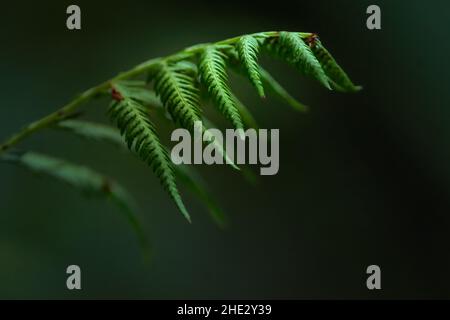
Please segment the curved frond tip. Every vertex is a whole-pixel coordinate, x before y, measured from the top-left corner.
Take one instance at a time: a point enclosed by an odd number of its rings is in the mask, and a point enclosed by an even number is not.
[[[327,49],[318,40],[311,45],[312,50],[317,58],[329,79],[331,86],[336,90],[342,92],[355,92],[360,91],[363,87],[354,85],[353,83],[345,72],[339,65]]]

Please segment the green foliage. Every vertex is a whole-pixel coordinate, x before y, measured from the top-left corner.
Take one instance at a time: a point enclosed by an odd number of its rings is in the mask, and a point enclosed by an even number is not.
[[[243,123],[240,114],[232,97],[231,91],[227,83],[228,79],[226,72],[226,65],[225,60],[227,56],[215,46],[208,46],[203,52],[199,68],[202,80],[219,109],[231,122],[236,129],[243,129]]]
[[[296,67],[301,72],[307,75],[310,75],[316,79],[327,88],[331,89],[328,79],[320,63],[310,48],[300,36],[299,34],[290,32],[280,32],[280,36],[278,38],[270,39],[268,42],[267,48],[276,56],[280,58],[284,61]]]
[[[248,128],[259,129],[259,125],[258,125],[256,120],[253,116],[249,109],[245,106],[239,98],[234,95],[233,94],[233,98],[235,102],[236,106],[242,117],[243,122],[246,128]]]
[[[175,175],[180,182],[188,188],[207,208],[214,221],[221,227],[225,227],[227,223],[227,219],[223,211],[218,204],[199,175],[195,172],[194,168],[190,168],[186,165],[178,165],[173,167]],[[97,123],[79,120],[65,120],[59,124],[59,128],[69,131],[76,135],[93,141],[109,143],[114,146],[126,150],[127,146],[121,136],[120,132],[115,128],[110,126]],[[243,175],[251,175],[247,170],[243,170]]]
[[[112,102],[109,112],[111,117],[116,123],[125,139],[130,150],[134,151],[140,158],[150,166],[158,177],[165,190],[167,191],[183,215],[190,221],[190,216],[183,203],[175,182],[175,177],[173,172],[172,163],[165,149],[162,145],[149,118],[147,109],[138,101],[127,95],[125,91],[120,91],[120,88],[113,88],[117,101]]]
[[[136,80],[123,80],[119,81],[113,81],[114,86],[122,95],[127,97],[131,97],[136,100],[143,104],[157,106],[161,105],[161,102],[157,95],[155,91],[149,89],[144,81]]]
[[[143,249],[147,250],[147,241],[136,213],[136,206],[130,195],[123,187],[113,180],[84,166],[71,163],[67,161],[42,154],[33,152],[22,152],[20,153],[9,153],[0,157],[0,160],[17,164],[39,174],[46,175],[71,186],[86,195],[101,197],[108,199],[118,206],[133,228],[139,239]],[[88,126],[82,135],[85,136],[85,132],[92,131]],[[106,130],[100,129],[101,136]],[[81,128],[80,124],[77,128]]]
[[[178,124],[187,129],[193,131],[195,121],[200,121],[201,117],[199,107],[199,93],[196,85],[194,76],[190,75],[188,71],[192,71],[192,69],[188,69],[187,66],[179,63],[174,65],[169,65],[163,62],[159,71],[154,78],[154,88],[164,105],[172,117]]]
[[[265,70],[258,63],[259,55],[266,50],[303,73],[310,76],[327,88],[345,92],[354,92],[359,90],[314,34],[294,32],[264,32],[232,38],[219,42],[196,45],[168,56],[149,60],[111,79],[85,91],[60,109],[27,126],[0,145],[0,159],[12,161],[32,170],[41,172],[66,182],[85,192],[103,195],[115,201],[127,214],[133,225],[138,226],[128,203],[128,197],[122,187],[89,169],[61,160],[29,152],[18,155],[11,151],[11,147],[38,131],[50,127],[69,131],[85,138],[114,144],[121,147],[126,146],[150,166],[183,215],[190,221],[190,217],[181,199],[176,183],[177,178],[205,204],[216,221],[221,225],[225,223],[223,213],[202,181],[188,168],[181,166],[173,166],[166,148],[160,141],[153,124],[157,118],[191,130],[195,121],[202,120],[204,124],[202,131],[209,126],[209,121],[201,112],[201,97],[209,97],[235,128],[251,127],[258,128],[257,122],[251,113],[234,94],[230,87],[227,72],[230,67],[249,79],[261,97],[270,92],[297,110],[306,111],[306,106],[296,100]],[[112,99],[109,114],[119,130],[100,124],[66,119],[74,116],[79,107],[88,101],[105,93],[110,94]],[[250,180],[255,180],[251,171],[243,169],[242,174]],[[148,82],[137,80],[147,75]],[[230,160],[221,146],[222,154],[226,159]]]
[[[178,124],[192,132],[195,130],[194,123],[201,120],[201,113],[199,109],[199,91],[196,86],[195,77],[197,74],[197,70],[196,66],[185,61],[181,61],[174,65],[161,64],[159,72],[154,76],[154,87],[155,91],[158,95],[174,121]],[[226,159],[230,160],[232,167],[238,170],[238,168],[226,154],[223,146],[218,146],[218,149]],[[204,127],[200,128],[201,134],[206,134],[208,141],[216,145],[219,144],[206,132],[204,132]]]
[[[259,95],[263,98],[265,97],[264,90],[261,79],[257,58],[259,50],[259,44],[258,40],[254,36],[247,35],[240,38],[236,46],[242,65],[245,67],[247,74],[250,80],[254,86],[257,90]]]
[[[308,111],[308,107],[298,101],[289,94],[286,89],[283,88],[281,84],[279,84],[269,72],[263,68],[264,67],[259,66],[259,72],[260,76],[263,86],[283,102],[285,102],[296,110],[302,112]],[[236,52],[229,52],[229,63],[231,68],[237,73],[242,75],[246,75],[246,71],[242,66],[239,60],[238,56]],[[238,104],[238,108],[244,119],[244,115],[240,109]]]

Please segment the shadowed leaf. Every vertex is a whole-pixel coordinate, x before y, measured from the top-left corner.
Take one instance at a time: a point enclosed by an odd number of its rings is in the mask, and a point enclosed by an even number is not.
[[[148,242],[143,232],[138,218],[135,212],[137,211],[135,204],[131,197],[123,187],[113,180],[87,167],[69,162],[65,160],[34,152],[25,152],[21,153],[9,153],[0,157],[1,160],[14,163],[37,173],[49,176],[59,181],[66,183],[86,195],[103,197],[110,200],[119,207],[133,228],[138,238],[145,255],[148,255]]]

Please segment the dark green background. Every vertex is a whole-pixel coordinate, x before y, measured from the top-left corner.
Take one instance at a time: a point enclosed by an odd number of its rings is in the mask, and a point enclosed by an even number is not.
[[[224,232],[212,224],[203,207],[182,190],[193,217],[193,225],[186,223],[159,185],[150,170],[130,155],[116,152],[112,147],[82,141],[67,134],[44,131],[21,144],[20,148],[46,152],[92,166],[128,185],[141,206],[141,216],[154,248],[151,264],[143,263],[134,234],[115,208],[99,200],[85,199],[68,187],[6,164],[0,165],[0,298],[449,298],[450,121],[448,82],[449,60],[448,23],[450,6],[444,1],[305,1],[260,3],[239,1],[173,2],[169,1],[74,1],[82,8],[82,31],[68,31],[65,26],[67,1],[44,1],[2,3],[0,29],[0,138],[5,138],[22,126],[56,109],[81,91],[149,58],[168,54],[196,43],[219,40],[241,34],[269,30],[311,31],[319,33],[323,42],[356,82],[364,85],[364,91],[354,96],[328,92],[312,81],[306,80],[282,64],[261,60],[294,95],[313,108],[307,115],[297,113],[273,99],[261,102],[248,84],[238,80],[233,86],[260,121],[262,128],[280,128],[280,170],[278,175],[262,177],[259,186],[253,188],[228,168],[216,167],[203,170],[206,179],[230,216],[232,225]],[[81,265],[83,291],[75,292],[65,289],[65,268],[71,264]],[[372,292],[365,288],[365,269],[372,263],[382,267],[382,291]],[[370,31],[365,27],[366,7],[374,2],[382,7],[382,31]],[[106,100],[89,104],[90,119],[104,119]]]

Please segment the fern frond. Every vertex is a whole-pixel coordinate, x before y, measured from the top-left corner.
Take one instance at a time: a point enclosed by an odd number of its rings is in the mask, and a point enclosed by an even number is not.
[[[260,70],[263,81],[266,87],[270,89],[276,96],[289,105],[298,111],[305,112],[309,109],[307,106],[298,101],[287,92],[287,90],[282,87],[283,86],[276,81],[269,72],[262,68]]]
[[[202,120],[199,109],[195,106],[199,104],[198,92],[192,92],[192,97],[190,97],[188,92],[185,96],[184,93],[185,90],[189,90],[190,86],[188,85],[185,86],[174,79],[179,77],[179,75],[168,75],[173,71],[169,71],[165,78],[157,75],[155,79],[155,90],[159,91],[164,85],[159,81],[165,81],[167,82],[165,91],[161,93],[161,98],[165,105],[173,112],[169,112],[171,119],[178,119],[179,124],[194,133],[195,128],[194,123]],[[206,132],[207,127],[203,126],[200,129],[200,134],[205,135],[207,141],[209,141],[218,147],[217,149],[220,154],[225,160],[228,163],[236,170],[240,170],[226,153],[226,151],[223,146],[218,143],[213,137]],[[171,78],[173,80],[172,85],[169,83]],[[172,111],[178,107],[178,112]],[[175,106],[171,109],[171,105]],[[194,81],[193,77],[191,80]]]
[[[160,142],[153,125],[150,121],[148,111],[155,110],[159,116],[165,108],[168,112],[164,116],[171,121],[188,129],[192,128],[195,121],[202,119],[199,104],[201,92],[206,91],[219,110],[233,125],[237,129],[243,129],[243,121],[246,125],[257,126],[249,110],[234,96],[229,84],[226,67],[230,64],[246,76],[257,90],[260,96],[264,96],[265,91],[271,90],[279,97],[298,110],[303,110],[307,108],[297,101],[267,72],[258,65],[258,58],[262,47],[267,49],[302,72],[313,77],[326,87],[347,92],[359,91],[360,87],[354,85],[346,74],[313,33],[309,33],[269,31],[240,36],[213,43],[195,45],[170,55],[148,60],[124,72],[85,91],[61,108],[26,126],[21,130],[0,144],[0,155],[8,155],[9,150],[21,141],[39,131],[49,127],[56,127],[69,130],[79,135],[100,140],[114,140],[118,138],[102,126],[89,126],[80,122],[64,121],[76,114],[82,105],[112,89],[111,95],[115,101],[110,108],[111,117],[117,124],[128,147],[152,168],[169,194],[185,217],[189,220],[189,215],[182,201],[175,182],[175,174],[167,152]],[[150,84],[142,81],[130,80],[141,78],[147,74],[154,83],[155,92],[150,89]],[[198,92],[199,83],[208,89]],[[223,155],[229,164],[230,162],[222,145]],[[246,139],[243,130],[239,130],[242,139]]]
[[[315,56],[310,47],[309,47],[298,33],[290,32],[280,32],[279,37],[270,39],[267,40],[266,47],[273,55],[294,66],[301,72],[314,78],[320,82],[324,86],[329,89],[331,89],[328,79],[320,63]]]
[[[298,101],[289,94],[286,89],[283,88],[281,84],[278,83],[268,71],[263,68],[264,67],[259,66],[259,72],[261,80],[264,86],[268,91],[272,93],[278,98],[292,107],[296,110],[302,112],[306,112],[309,108],[305,105]],[[229,52],[230,65],[237,74],[242,75],[246,73],[246,72],[240,63],[237,52]],[[239,108],[239,102],[237,105],[240,112],[243,117],[244,123],[249,120],[246,116],[244,111]]]
[[[83,138],[100,142],[106,142],[111,143],[116,146],[121,147],[125,145],[120,133],[117,129],[110,127],[110,126],[92,122],[77,120],[66,120],[57,124],[57,128],[69,131]]]
[[[330,81],[332,87],[336,90],[342,92],[355,92],[360,91],[363,87],[354,85],[353,83],[345,72],[339,65],[327,49],[323,46],[319,40],[316,40],[314,44],[312,44],[312,50],[318,60],[321,64],[324,70]]]
[[[166,65],[161,65],[161,70],[157,73],[154,79],[155,83],[155,90],[168,110],[172,118],[183,127],[193,132],[196,129],[194,125],[196,121],[201,121],[201,113],[199,107],[199,92],[195,85],[195,76],[197,71],[194,65],[188,62],[183,61],[173,66]],[[221,155],[235,170],[240,170],[228,156],[223,146],[219,145],[217,141],[213,140],[211,136],[206,133],[206,139],[218,147],[218,151]],[[201,134],[205,134],[205,126],[199,129]]]
[[[142,160],[149,165],[160,180],[161,184],[168,193],[184,216],[190,221],[190,216],[184,205],[176,185],[171,161],[165,149],[160,142],[153,125],[147,115],[147,111],[143,105],[137,101],[119,92],[121,100],[112,103],[109,112],[111,117],[116,123],[125,139],[130,150],[134,151]]]
[[[199,121],[201,120],[199,105],[199,93],[195,83],[195,78],[186,71],[192,71],[191,69],[187,69],[186,65],[182,64],[170,65],[163,63],[159,71],[155,76],[154,81],[154,88],[157,94],[172,117],[179,125],[191,131],[193,130],[195,121]]]
[[[236,45],[237,51],[241,62],[245,68],[248,76],[250,80],[253,85],[257,90],[260,97],[264,98],[265,96],[264,90],[260,75],[258,61],[259,43],[257,39],[249,35],[241,37]]]
[[[231,91],[227,83],[228,79],[226,71],[226,66],[225,62],[226,56],[217,48],[213,46],[209,46],[204,49],[201,59],[199,68],[202,80],[208,91],[221,112],[223,114],[228,118],[236,129],[243,129],[243,125],[240,113],[239,112],[232,97]]]
[[[184,185],[205,205],[214,221],[221,227],[226,227],[228,219],[211,193],[209,192],[207,187],[203,181],[193,169],[185,165],[180,165],[176,166],[173,166],[175,177]],[[79,136],[95,141],[106,142],[118,147],[126,149],[127,147],[119,132],[116,128],[106,125],[80,120],[67,120],[59,124],[61,129],[70,131]],[[242,172],[246,175],[246,170]]]
[[[21,166],[33,172],[46,175],[69,185],[75,189],[87,195],[105,197],[113,201],[119,208],[131,225],[139,240],[143,250],[147,250],[148,243],[143,231],[139,220],[135,212],[136,211],[134,202],[126,189],[113,180],[87,167],[72,163],[65,160],[34,152],[23,152],[19,153],[9,153],[0,157],[0,160],[10,162]]]

